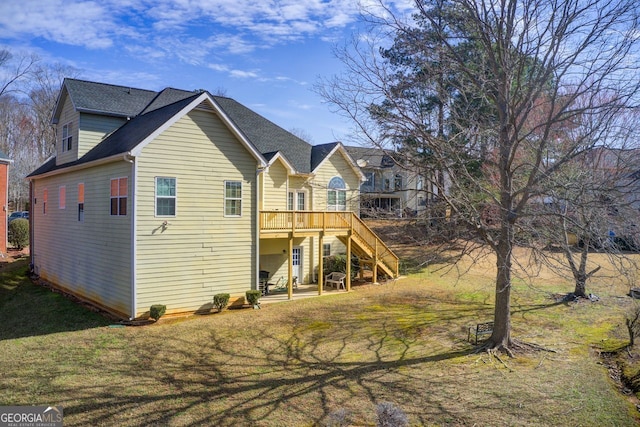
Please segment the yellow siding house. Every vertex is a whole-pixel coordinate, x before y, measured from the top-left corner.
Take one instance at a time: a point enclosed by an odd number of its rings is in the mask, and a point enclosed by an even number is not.
[[[193,92],[169,89],[158,92],[65,78],[52,119],[57,131],[56,156],[30,174],[32,235],[31,254],[33,272],[54,285],[126,319],[145,317],[152,304],[166,304],[168,314],[208,311],[214,294],[224,292],[241,299],[246,290],[259,288],[262,280],[281,280],[287,284],[290,297],[294,283],[322,282],[322,260],[327,254],[343,253],[356,255],[375,270],[391,276],[397,275],[397,257],[358,219],[359,187],[364,177],[341,143],[312,146],[232,99],[212,95],[204,91]]]

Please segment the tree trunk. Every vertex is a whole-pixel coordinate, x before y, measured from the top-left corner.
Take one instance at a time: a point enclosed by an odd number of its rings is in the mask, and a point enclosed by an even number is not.
[[[587,298],[586,289],[586,277],[579,277],[581,278],[576,278],[575,283],[575,287],[574,294],[579,297],[586,298]]]
[[[511,271],[511,255],[512,247],[508,240],[499,243],[496,251],[497,257],[497,268],[494,323],[493,333],[489,341],[492,348],[507,350],[511,344],[510,329],[511,331],[510,316]]]

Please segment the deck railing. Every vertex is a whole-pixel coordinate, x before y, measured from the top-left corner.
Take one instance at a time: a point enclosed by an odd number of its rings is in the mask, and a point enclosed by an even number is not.
[[[352,212],[342,211],[331,212],[305,211],[260,211],[260,230],[266,232],[289,231],[293,232],[302,231],[352,230],[352,235],[357,238],[360,245],[364,246],[366,250],[380,260],[397,275],[399,266],[399,259],[384,242],[356,215]]]
[[[285,230],[289,231],[320,230],[349,230],[351,227],[350,220],[352,212],[329,212],[307,211],[260,211],[260,227],[261,231],[276,231]]]

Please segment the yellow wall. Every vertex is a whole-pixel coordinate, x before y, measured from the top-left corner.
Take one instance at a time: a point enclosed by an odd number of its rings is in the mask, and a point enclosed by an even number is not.
[[[262,205],[264,210],[286,210],[287,206],[288,172],[284,165],[280,160],[276,160],[269,168],[267,172],[261,174],[263,180],[262,189]]]
[[[71,101],[68,96],[67,96],[64,102],[58,122],[56,126],[56,164],[59,165],[77,160],[79,132],[79,115],[75,110]],[[72,124],[72,150],[68,151],[63,151],[62,138],[63,126],[71,122]]]
[[[314,210],[327,210],[327,190],[329,182],[334,176],[340,176],[345,182],[347,189],[347,205],[346,209],[354,212],[359,213],[359,193],[360,181],[359,177],[349,164],[341,152],[338,151],[323,163],[312,180],[311,185],[313,192]]]
[[[257,162],[229,131],[217,116],[210,112],[194,110],[182,118],[143,149],[138,159],[137,236],[137,286],[138,292],[137,311],[144,312],[153,304],[166,304],[168,312],[208,309],[215,293],[227,292],[234,296],[242,295],[256,284],[256,248],[257,244],[255,195]],[[157,176],[176,177],[177,196],[176,217],[155,217],[155,180]],[[242,217],[224,217],[224,184],[225,180],[242,181]],[[165,219],[169,225],[161,227]]]
[[[129,316],[131,312],[131,263],[132,257],[131,240],[132,206],[132,164],[120,161],[86,170],[39,179],[34,182],[32,217],[34,241],[32,252],[36,272],[43,278],[82,297],[107,307],[120,314]],[[127,206],[129,214],[125,216],[110,216],[110,179],[128,177],[128,195]],[[84,221],[78,221],[78,183],[83,183],[85,188]],[[60,208],[59,190],[61,186],[65,187],[65,209]],[[44,210],[44,189],[48,192],[46,214]]]
[[[81,113],[80,118],[78,145],[76,149],[78,157],[79,159],[81,157],[97,145],[106,137],[115,130],[124,124],[126,120],[122,118],[100,116],[91,114]]]

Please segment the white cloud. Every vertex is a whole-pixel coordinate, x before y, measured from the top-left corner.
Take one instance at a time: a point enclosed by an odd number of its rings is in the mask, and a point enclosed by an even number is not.
[[[324,28],[341,27],[353,22],[357,13],[356,3],[352,0],[310,0],[306,1],[292,0],[138,0],[38,0],[8,1],[0,1],[0,31],[5,37],[37,36],[59,43],[97,48],[109,48],[120,38],[141,42],[145,39],[158,36],[163,39],[169,36],[181,39],[180,35],[195,31],[206,41],[212,32],[230,41],[229,51],[237,53],[250,51],[257,47],[252,43],[247,43],[246,39],[256,39],[271,45],[303,37],[319,35]]]
[[[260,77],[259,76],[256,72],[252,71],[234,70],[230,70],[229,73],[231,77],[238,78],[251,78],[255,79]]]
[[[104,4],[93,1],[40,0],[26,0],[22,1],[6,1],[0,2],[0,31],[4,37],[20,38],[24,35],[42,38],[63,44],[84,46],[88,48],[97,49],[108,48],[113,45],[114,23],[109,20],[110,14]]]

